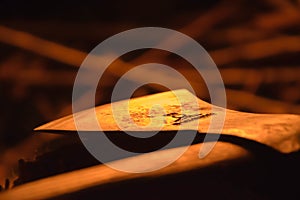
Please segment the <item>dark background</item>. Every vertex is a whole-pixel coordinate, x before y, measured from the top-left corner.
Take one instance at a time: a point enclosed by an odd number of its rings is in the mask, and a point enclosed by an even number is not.
[[[210,54],[219,68],[225,84],[227,92],[228,108],[243,111],[261,113],[287,113],[300,114],[300,62],[299,58],[300,48],[300,2],[295,0],[267,0],[257,1],[235,0],[231,1],[219,0],[207,0],[201,1],[193,0],[181,1],[177,0],[153,1],[98,1],[94,0],[76,1],[17,1],[1,0],[0,5],[0,26],[11,29],[17,33],[22,33],[87,53],[103,40],[122,31],[138,27],[153,26],[169,28],[181,31],[198,41]],[[52,58],[35,50],[29,49],[37,43],[31,41],[25,42],[23,47],[18,46],[14,41],[6,38],[13,38],[18,41],[23,39],[0,29],[0,96],[1,100],[0,125],[0,173],[1,179],[11,173],[7,170],[14,161],[24,154],[30,154],[33,148],[40,145],[51,136],[33,136],[33,129],[39,125],[71,113],[71,99],[73,83],[79,65],[69,63]],[[109,93],[118,77],[112,77],[108,76],[105,80],[105,85],[96,98],[97,105],[109,102]],[[184,73],[188,74],[189,66],[184,62],[170,56],[162,61]],[[141,89],[137,96],[158,92],[155,88],[149,86]],[[205,88],[196,88],[199,98],[209,101]],[[134,60],[141,52],[131,55]],[[154,58],[142,61],[159,61]],[[196,26],[191,25],[198,20]],[[76,60],[76,56],[70,58]],[[31,139],[35,137],[40,139]]]

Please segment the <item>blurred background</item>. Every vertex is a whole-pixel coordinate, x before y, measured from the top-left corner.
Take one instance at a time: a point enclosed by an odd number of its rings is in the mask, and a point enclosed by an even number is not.
[[[1,98],[0,127],[0,184],[9,176],[14,173],[10,169],[20,157],[25,157],[34,153],[36,148],[52,138],[59,137],[50,134],[34,135],[32,130],[36,127],[50,121],[71,113],[72,89],[74,80],[78,69],[88,52],[105,39],[122,31],[134,28],[149,26],[170,28],[185,33],[200,43],[209,53],[220,70],[226,88],[228,108],[243,111],[258,113],[287,113],[300,114],[300,0],[261,0],[257,1],[235,0],[230,1],[222,0],[190,0],[140,1],[136,0],[126,1],[91,0],[79,1],[32,1],[1,0],[0,5],[0,91]],[[173,67],[191,80],[197,94],[201,99],[209,101],[207,90],[201,79],[187,62],[180,58],[162,51],[136,51],[120,57],[121,61],[135,64],[135,65],[154,61],[163,63]],[[102,85],[96,97],[96,104],[101,105],[110,101],[110,94],[115,83],[125,70],[117,62],[112,65],[102,81]],[[160,92],[166,89],[151,85],[147,85],[136,92],[137,96]]]

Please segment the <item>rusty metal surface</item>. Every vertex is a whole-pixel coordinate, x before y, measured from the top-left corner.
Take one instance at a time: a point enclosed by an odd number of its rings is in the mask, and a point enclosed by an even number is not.
[[[132,99],[129,102],[129,111],[130,115],[126,115],[126,111],[127,101],[122,101],[113,103],[116,108],[116,113],[118,113],[118,118],[128,124],[123,131],[134,131],[138,130],[136,124],[139,128],[144,126],[143,130],[148,131],[164,130],[166,131],[184,129],[189,130],[197,128],[199,134],[207,133],[211,121],[210,119],[217,116],[220,112],[226,112],[226,118],[222,134],[227,135],[231,135],[256,141],[269,146],[283,153],[297,152],[300,148],[300,116],[288,114],[258,114],[235,111],[214,106],[215,108],[214,112],[211,111],[213,105],[198,99],[199,108],[195,108],[191,106],[196,97],[186,90],[176,90],[171,92],[165,92]],[[116,122],[112,113],[112,104],[108,104],[96,107],[96,111],[97,119],[103,131],[120,131],[121,129]],[[35,131],[72,131],[76,131],[73,115],[69,115],[36,128]],[[80,120],[81,128],[82,131],[98,131],[90,123],[93,110],[86,110],[75,114],[76,118]],[[150,111],[154,105],[161,105],[165,110],[164,114],[156,114]],[[151,120],[157,119],[162,118],[164,122],[162,129],[159,123],[157,125],[146,126]],[[181,105],[184,107],[185,113],[181,112]],[[180,103],[174,94],[180,96]],[[134,123],[130,123],[131,118]]]

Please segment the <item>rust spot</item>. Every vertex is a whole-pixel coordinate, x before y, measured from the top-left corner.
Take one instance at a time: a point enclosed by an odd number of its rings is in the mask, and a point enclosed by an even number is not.
[[[206,118],[212,115],[215,115],[215,113],[205,113],[207,114],[202,114],[186,115],[184,114],[180,117],[174,117],[177,118],[172,125],[180,125],[181,123],[185,123],[195,120],[203,118]]]

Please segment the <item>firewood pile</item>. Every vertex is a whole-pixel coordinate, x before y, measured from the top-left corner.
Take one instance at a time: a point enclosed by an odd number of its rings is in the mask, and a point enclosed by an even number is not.
[[[129,4],[122,2],[112,3],[91,1],[90,3],[70,5],[64,2],[60,5],[53,3],[46,3],[47,9],[41,4],[36,9],[32,8],[33,2],[22,3],[13,13],[14,4],[6,2],[0,9],[4,16],[0,18],[0,87],[1,91],[0,136],[0,184],[5,188],[10,188],[17,175],[16,167],[21,157],[33,157],[38,149],[43,148],[43,144],[64,136],[48,134],[32,135],[32,130],[39,125],[72,113],[72,90],[77,71],[87,54],[100,42],[113,35],[129,29],[149,26],[170,28],[181,32],[193,38],[206,49],[220,70],[226,88],[227,108],[235,110],[256,113],[281,114],[300,114],[300,0],[273,0],[251,1],[240,0],[228,1],[223,0],[205,1],[154,1],[142,3],[136,0]],[[122,56],[112,64],[106,73],[96,94],[96,104],[99,105],[110,102],[111,91],[119,78],[131,68],[140,64],[151,62],[163,63],[174,68],[189,79],[199,98],[209,102],[208,91],[200,75],[194,75],[191,65],[181,58],[159,50],[139,50]],[[141,96],[166,91],[166,88],[155,85],[146,85],[138,90],[133,96]]]

